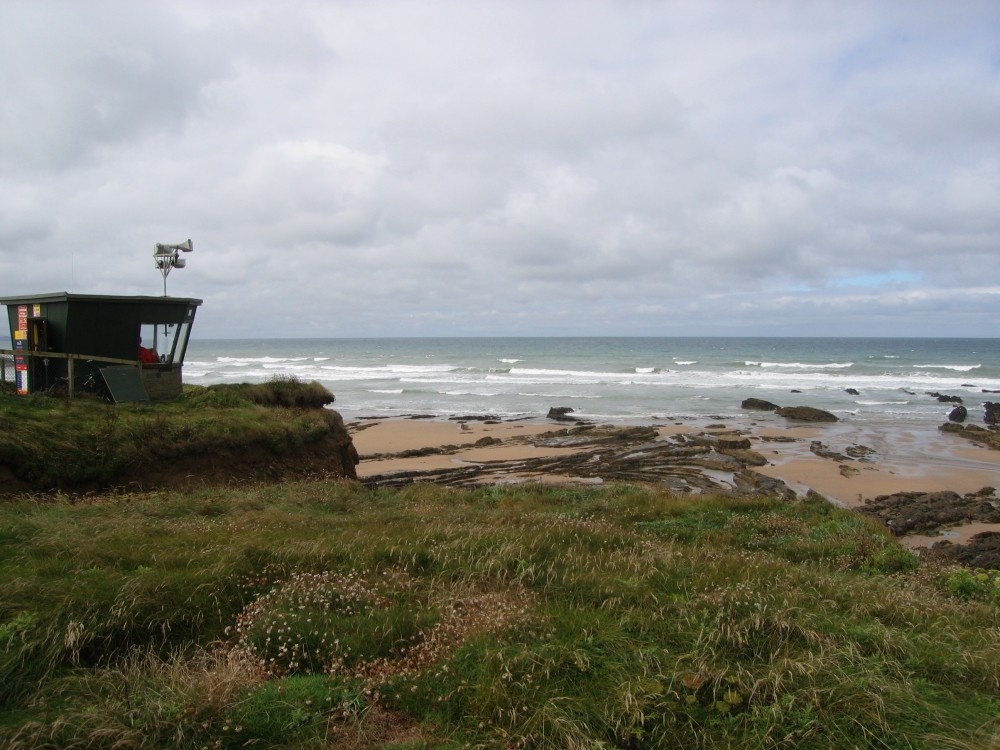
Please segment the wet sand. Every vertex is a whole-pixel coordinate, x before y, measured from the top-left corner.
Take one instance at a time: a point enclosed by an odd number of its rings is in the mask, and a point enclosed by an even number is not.
[[[803,439],[783,444],[767,456],[772,464],[758,469],[761,473],[782,479],[799,492],[813,490],[840,504],[850,507],[859,505],[867,498],[909,491],[932,492],[948,490],[963,494],[977,491],[987,486],[1000,487],[1000,451],[976,445],[963,438],[941,433],[935,428],[921,429],[885,427],[858,427],[841,423],[800,432]],[[870,447],[874,452],[871,459],[840,463],[816,456],[809,447],[812,440],[819,440],[833,449],[843,451],[846,446],[859,445]]]

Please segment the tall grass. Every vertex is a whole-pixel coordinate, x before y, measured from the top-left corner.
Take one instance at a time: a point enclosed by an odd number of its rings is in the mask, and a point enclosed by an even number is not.
[[[0,523],[0,706],[0,745],[15,747],[405,747],[1000,748],[1000,634],[997,602],[955,585],[956,569],[922,564],[866,519],[823,503],[675,496],[656,488],[622,485],[593,489],[494,487],[462,492],[430,486],[371,491],[349,483],[327,481],[184,494],[163,492],[96,498],[86,504],[25,499],[4,505]]]

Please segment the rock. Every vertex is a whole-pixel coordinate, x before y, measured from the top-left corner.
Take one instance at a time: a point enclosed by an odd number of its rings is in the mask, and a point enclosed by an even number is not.
[[[555,447],[574,447],[587,446],[595,448],[599,446],[645,443],[657,440],[658,435],[655,428],[642,426],[628,427],[596,427],[589,425],[586,426],[543,433],[537,436],[533,442],[536,446]]]
[[[1000,533],[989,531],[974,535],[965,545],[959,545],[948,542],[938,542],[931,549],[932,556],[941,557],[971,568],[978,569],[993,570],[1000,569]]]
[[[782,407],[775,412],[780,416],[793,420],[811,422],[835,422],[839,421],[837,417],[831,413],[817,408],[806,406],[797,406],[793,407]]]
[[[569,416],[574,410],[569,407],[551,407],[548,412],[547,417],[557,421],[561,421],[574,422],[578,420],[575,417]]]
[[[820,441],[812,441],[810,445],[810,451],[819,457],[831,459],[835,461],[840,462],[851,460],[843,454],[832,450]]]
[[[734,458],[742,464],[749,467],[756,466],[766,466],[770,462],[763,455],[753,450],[745,449],[722,449],[718,452]]]
[[[774,411],[778,410],[780,407],[776,404],[762,399],[754,398],[746,398],[741,404],[741,408],[749,410]]]
[[[928,493],[914,492],[902,492],[865,501],[864,507],[858,508],[861,513],[879,518],[895,535],[900,536],[910,533],[931,533],[956,524],[976,522],[983,523],[1000,523],[1000,510],[989,496],[973,493],[962,496],[950,491]]]
[[[849,446],[844,452],[850,457],[864,461],[877,452],[873,449],[863,445],[858,444],[858,445]]]
[[[945,423],[938,427],[939,431],[955,434],[991,448],[1000,450],[1000,430],[995,425],[988,428],[981,427],[975,424],[969,424],[964,426],[956,423]]]
[[[702,433],[702,434],[689,436],[688,441],[696,445],[701,445],[713,448],[717,450],[725,449],[736,450],[747,450],[751,448],[751,441],[747,438],[736,433],[717,435]]]
[[[720,452],[710,452],[699,456],[695,456],[688,459],[691,465],[698,466],[711,471],[719,472],[734,473],[739,472],[745,468],[737,458]]]
[[[474,445],[477,447],[485,447],[502,444],[502,440],[498,438],[490,436],[486,436],[476,441]]]
[[[962,398],[958,396],[952,396],[941,394],[937,392],[926,392],[926,394],[935,398],[940,402],[945,403],[953,403],[962,404]]]
[[[957,405],[952,409],[947,418],[951,422],[960,423],[965,421],[968,415],[967,408],[961,405]]]
[[[855,396],[859,396],[861,394],[860,393],[857,389],[853,388],[848,388],[844,390],[847,394]]]
[[[614,435],[616,440],[620,442],[637,441],[651,441],[657,439],[658,434],[655,428],[644,426],[636,426],[632,427],[619,428],[611,427],[605,428]]]
[[[985,402],[983,405],[985,411],[984,422],[987,424],[993,425],[1000,424],[1000,403],[990,402]]]
[[[736,490],[745,495],[762,495],[773,496],[786,501],[794,502],[797,498],[796,493],[780,479],[763,475],[750,469],[734,474],[733,479]]]

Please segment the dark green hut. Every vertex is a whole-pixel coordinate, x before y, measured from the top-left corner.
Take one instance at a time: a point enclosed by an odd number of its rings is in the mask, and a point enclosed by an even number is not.
[[[14,352],[18,392],[23,393],[45,390],[66,382],[72,368],[74,385],[110,380],[108,373],[100,372],[110,366],[135,368],[149,398],[154,401],[170,399],[180,394],[182,386],[182,366],[196,310],[203,300],[171,297],[82,295],[59,292],[46,294],[0,298],[0,303],[7,307]],[[42,352],[72,356],[72,367],[66,356],[42,356]]]

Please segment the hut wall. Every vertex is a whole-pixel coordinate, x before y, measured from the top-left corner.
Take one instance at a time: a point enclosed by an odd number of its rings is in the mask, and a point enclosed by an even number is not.
[[[180,366],[168,366],[152,365],[141,368],[141,380],[152,402],[171,400],[181,395],[182,389],[182,378]]]

